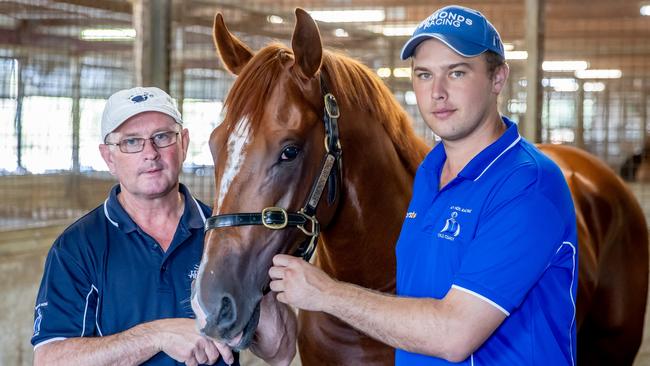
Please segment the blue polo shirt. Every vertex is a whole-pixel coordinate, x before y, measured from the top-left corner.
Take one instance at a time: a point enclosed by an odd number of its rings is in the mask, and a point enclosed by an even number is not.
[[[192,197],[188,189],[182,183],[179,189],[185,198],[185,208],[170,247],[165,253],[156,241],[137,226],[117,200],[120,187],[116,185],[104,203],[68,227],[54,243],[47,257],[44,273],[36,301],[34,331],[31,341],[35,348],[46,343],[67,338],[104,336],[122,332],[138,324],[162,318],[195,318],[190,303],[191,283],[196,277],[203,250],[204,222],[211,211],[209,207]],[[143,364],[150,365],[183,365],[161,352]],[[218,365],[225,365],[220,357]]]
[[[397,294],[401,296],[442,299],[452,287],[473,295],[506,314],[506,319],[484,343],[461,365],[527,365],[576,365],[576,347],[575,303],[577,284],[577,236],[575,211],[569,190],[562,173],[555,163],[519,135],[516,124],[503,117],[507,129],[501,137],[473,158],[451,182],[439,190],[441,172],[446,156],[443,144],[438,144],[427,156],[416,173],[413,195],[396,248],[397,262]],[[446,360],[397,350],[395,365],[450,365]]]

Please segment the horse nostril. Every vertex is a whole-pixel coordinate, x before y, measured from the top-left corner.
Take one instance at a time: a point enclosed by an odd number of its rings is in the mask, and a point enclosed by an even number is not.
[[[217,316],[217,326],[220,328],[228,328],[235,322],[236,318],[236,311],[233,305],[233,301],[231,295],[225,295],[221,300],[221,306],[219,312]]]

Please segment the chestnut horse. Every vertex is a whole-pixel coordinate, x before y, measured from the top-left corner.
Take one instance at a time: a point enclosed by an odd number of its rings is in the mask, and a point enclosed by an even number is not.
[[[429,149],[414,133],[408,116],[384,85],[369,69],[346,57],[323,50],[317,25],[305,11],[298,9],[291,49],[274,43],[255,53],[228,31],[220,14],[215,17],[214,40],[225,67],[238,76],[227,98],[225,120],[210,136],[210,146],[215,164],[216,192],[213,215],[206,224],[205,248],[192,298],[206,317],[204,334],[225,341],[241,336],[240,348],[249,345],[259,316],[259,303],[270,280],[267,273],[275,253],[309,252],[308,240],[322,230],[314,262],[333,278],[388,293],[395,291],[395,244],[410,199],[415,170]],[[573,195],[578,213],[580,274],[576,322],[579,330],[578,359],[586,364],[631,365],[641,340],[648,279],[647,225],[639,206],[619,178],[592,156],[570,147],[541,146],[563,169]],[[394,350],[324,313],[300,311],[299,318],[299,349],[303,365],[392,365]]]

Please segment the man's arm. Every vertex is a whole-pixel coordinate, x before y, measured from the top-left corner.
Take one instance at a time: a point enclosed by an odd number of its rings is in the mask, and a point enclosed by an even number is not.
[[[72,364],[113,365],[139,365],[161,351],[178,361],[190,366],[202,363],[212,364],[216,362],[221,355],[227,363],[231,364],[234,358],[229,348],[199,335],[196,329],[194,319],[163,319],[141,324],[117,334],[103,337],[91,337],[71,338],[45,344],[36,348],[34,352],[34,365],[68,365]]]
[[[295,313],[288,306],[277,301],[275,293],[271,292],[262,298],[260,313],[260,318],[253,342],[249,348],[252,352],[272,366],[289,365],[295,356],[296,352],[296,341],[297,323]]]
[[[443,300],[396,297],[371,291],[354,285],[333,280],[318,268],[297,258],[284,255],[276,255],[273,260],[274,264],[269,273],[272,279],[271,289],[276,292],[278,301],[306,310],[326,312],[347,322],[361,331],[391,346],[412,352],[436,356],[452,362],[459,362],[465,359],[480,346],[506,318],[506,314],[484,300],[474,295],[452,288]]]

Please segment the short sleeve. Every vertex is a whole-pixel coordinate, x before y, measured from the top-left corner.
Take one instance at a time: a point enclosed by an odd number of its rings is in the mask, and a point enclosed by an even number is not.
[[[63,239],[59,237],[50,251],[46,260],[44,272],[36,301],[34,312],[34,327],[31,342],[35,347],[52,341],[74,337],[101,335],[97,334],[96,319],[96,311],[98,300],[98,291],[84,267],[80,265],[81,261],[69,252],[63,248]]]
[[[567,226],[554,204],[541,194],[530,189],[501,205],[481,219],[475,238],[469,244],[459,269],[453,281],[453,288],[472,293],[494,305],[508,315],[521,304],[529,291],[537,282],[551,262],[553,257],[560,246]]]

